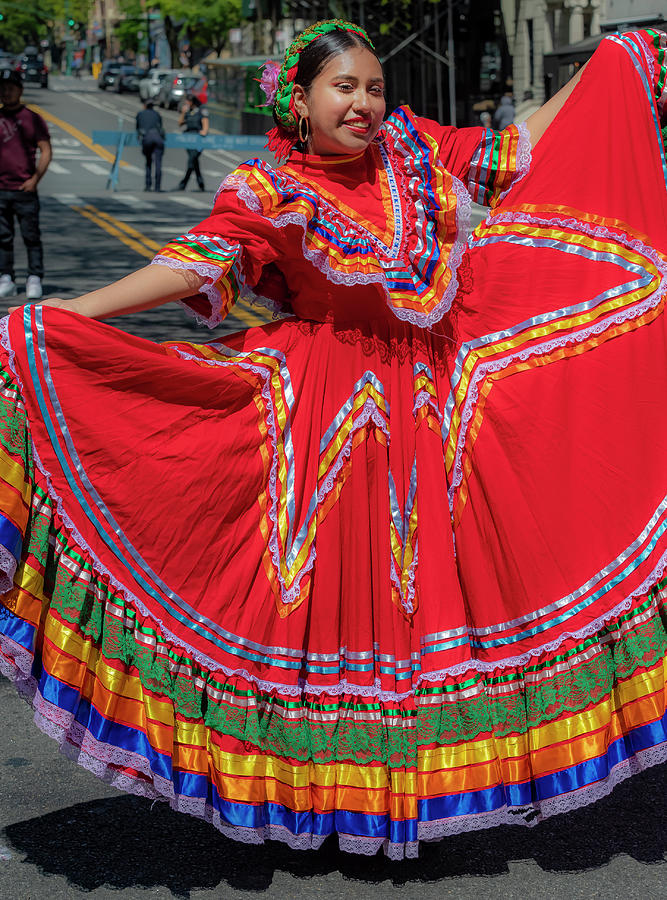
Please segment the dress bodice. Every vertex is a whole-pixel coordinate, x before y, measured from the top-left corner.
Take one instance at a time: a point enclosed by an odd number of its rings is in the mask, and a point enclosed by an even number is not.
[[[364,321],[390,317],[428,328],[441,319],[451,305],[458,286],[456,274],[467,243],[471,198],[491,204],[528,170],[530,155],[527,133],[514,125],[500,133],[480,128],[454,129],[415,116],[408,108],[399,108],[385,121],[377,141],[357,155],[323,157],[293,152],[287,162],[276,169],[257,158],[241,165],[222,182],[211,216],[161,250],[154,262],[195,270],[207,278],[200,295],[185,302],[210,325],[216,323],[240,295],[315,321]]]

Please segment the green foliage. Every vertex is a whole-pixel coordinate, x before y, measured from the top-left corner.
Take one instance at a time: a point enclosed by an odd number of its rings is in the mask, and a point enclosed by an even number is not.
[[[138,36],[138,32],[146,33],[146,22],[145,9],[140,0],[119,0],[119,10],[125,16],[114,29],[114,33],[123,51],[138,51],[141,42]]]
[[[63,29],[68,18],[77,23],[86,23],[92,6],[92,0],[53,0],[0,0],[0,7],[3,17],[0,21],[0,47],[14,53],[19,53],[27,45],[38,45],[40,41],[47,39],[53,41],[59,28]]]
[[[172,49],[173,63],[177,65],[177,53],[179,40],[185,40],[193,46],[205,48],[212,47],[219,53],[226,43],[229,29],[238,26],[241,21],[241,0],[155,0],[150,5],[151,9],[159,12],[164,16],[167,38]],[[124,50],[134,50],[138,49],[137,31],[145,31],[145,8],[139,0],[120,0],[120,9],[126,18],[116,29],[116,34]]]
[[[237,27],[241,21],[241,0],[191,0],[183,4],[187,9],[188,13],[185,22],[186,31],[190,42],[195,46],[212,47],[219,53],[225,45],[230,28]]]

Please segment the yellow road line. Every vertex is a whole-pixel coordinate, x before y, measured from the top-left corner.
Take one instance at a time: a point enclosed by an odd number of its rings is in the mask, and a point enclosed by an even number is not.
[[[131,237],[118,227],[117,221],[113,224],[97,216],[94,211],[94,207],[88,207],[72,206],[72,209],[96,224],[109,234],[115,237],[139,254],[150,259],[155,255],[147,246]]]
[[[137,230],[107,213],[101,211],[91,205],[84,206],[72,206],[71,208],[123,243],[141,256],[152,259],[156,252],[161,246]],[[252,327],[267,324],[268,316],[264,318],[243,308],[237,304],[233,309],[233,316],[247,326]]]
[[[128,224],[97,208],[91,204],[85,207],[95,215],[103,219],[113,226],[122,230],[128,235],[144,244],[148,248],[153,251],[159,250],[163,245],[149,238]]]
[[[83,145],[106,161],[113,163],[115,156],[108,151],[100,147],[92,142],[91,138],[74,126],[42,108],[36,104],[28,104],[29,108],[40,115],[49,122],[61,128],[80,141]],[[125,166],[130,165],[121,159],[120,165]]]

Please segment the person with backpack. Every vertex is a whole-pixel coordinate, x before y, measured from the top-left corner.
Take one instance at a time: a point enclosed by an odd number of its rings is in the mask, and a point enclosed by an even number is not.
[[[0,299],[17,295],[14,267],[14,218],[18,221],[28,258],[28,275],[26,281],[26,300],[38,300],[42,297],[43,253],[39,223],[39,200],[36,187],[50,164],[52,152],[48,128],[43,118],[22,104],[23,85],[19,73],[5,70],[0,76],[0,196]]]
[[[161,192],[161,166],[164,147],[164,129],[161,116],[153,107],[153,99],[145,99],[144,104],[144,109],[140,110],[136,117],[136,128],[146,162],[145,177],[145,191],[152,191],[152,169],[154,166],[154,188],[155,192]]]

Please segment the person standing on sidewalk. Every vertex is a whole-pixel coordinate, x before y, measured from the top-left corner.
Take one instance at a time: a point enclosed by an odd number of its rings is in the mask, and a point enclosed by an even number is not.
[[[209,126],[208,110],[195,95],[190,95],[182,106],[178,123],[187,135],[197,133],[204,137],[208,134]],[[205,187],[199,164],[199,159],[203,151],[193,148],[187,148],[188,164],[183,178],[179,184],[176,190],[185,190],[191,175],[194,171],[200,191],[204,191]]]
[[[4,71],[0,77],[0,206],[0,299],[16,295],[17,289],[14,278],[14,217],[18,220],[28,257],[28,276],[26,282],[26,299],[37,300],[42,298],[43,254],[39,222],[39,203],[37,185],[50,164],[52,153],[48,128],[43,118],[22,104],[23,85],[20,75],[13,71]]]
[[[144,109],[137,113],[136,120],[136,129],[139,136],[146,165],[145,174],[145,191],[151,191],[152,179],[151,169],[154,163],[154,191],[161,192],[161,165],[164,146],[164,129],[161,115],[153,107],[153,100],[147,98],[144,102]]]

